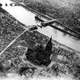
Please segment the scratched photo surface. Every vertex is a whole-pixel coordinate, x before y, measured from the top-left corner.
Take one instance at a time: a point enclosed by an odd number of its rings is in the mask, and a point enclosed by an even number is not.
[[[0,0],[0,80],[80,80],[80,0]]]

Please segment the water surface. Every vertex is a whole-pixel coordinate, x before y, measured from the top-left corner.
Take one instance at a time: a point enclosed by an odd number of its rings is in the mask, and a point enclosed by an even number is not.
[[[36,22],[34,16],[35,18],[35,14],[34,14],[31,12],[27,10],[20,6],[14,6],[14,7],[7,5],[9,6],[5,6],[5,3],[9,3],[7,4],[12,3],[10,0],[1,0],[2,5],[3,3],[3,8],[7,11],[18,20],[24,24],[28,26],[29,25],[35,25],[38,23]],[[52,28],[48,26],[48,27],[40,29],[42,28],[39,28],[38,31],[50,37],[52,36],[53,39],[65,45],[74,49],[78,51],[80,51],[80,40],[77,40],[68,35],[63,36],[65,35],[63,33]]]

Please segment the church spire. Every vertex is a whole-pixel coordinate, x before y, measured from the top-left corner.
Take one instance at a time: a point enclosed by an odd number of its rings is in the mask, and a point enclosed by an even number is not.
[[[45,49],[46,51],[51,52],[52,50],[52,37],[51,37],[47,44]]]

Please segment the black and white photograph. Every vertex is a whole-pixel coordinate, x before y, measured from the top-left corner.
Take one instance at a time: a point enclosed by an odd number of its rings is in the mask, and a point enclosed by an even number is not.
[[[0,0],[0,80],[80,80],[80,0]]]

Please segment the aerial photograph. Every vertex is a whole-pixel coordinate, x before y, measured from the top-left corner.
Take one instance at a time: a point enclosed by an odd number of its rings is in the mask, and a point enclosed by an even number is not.
[[[0,80],[80,80],[80,0],[0,0]]]

